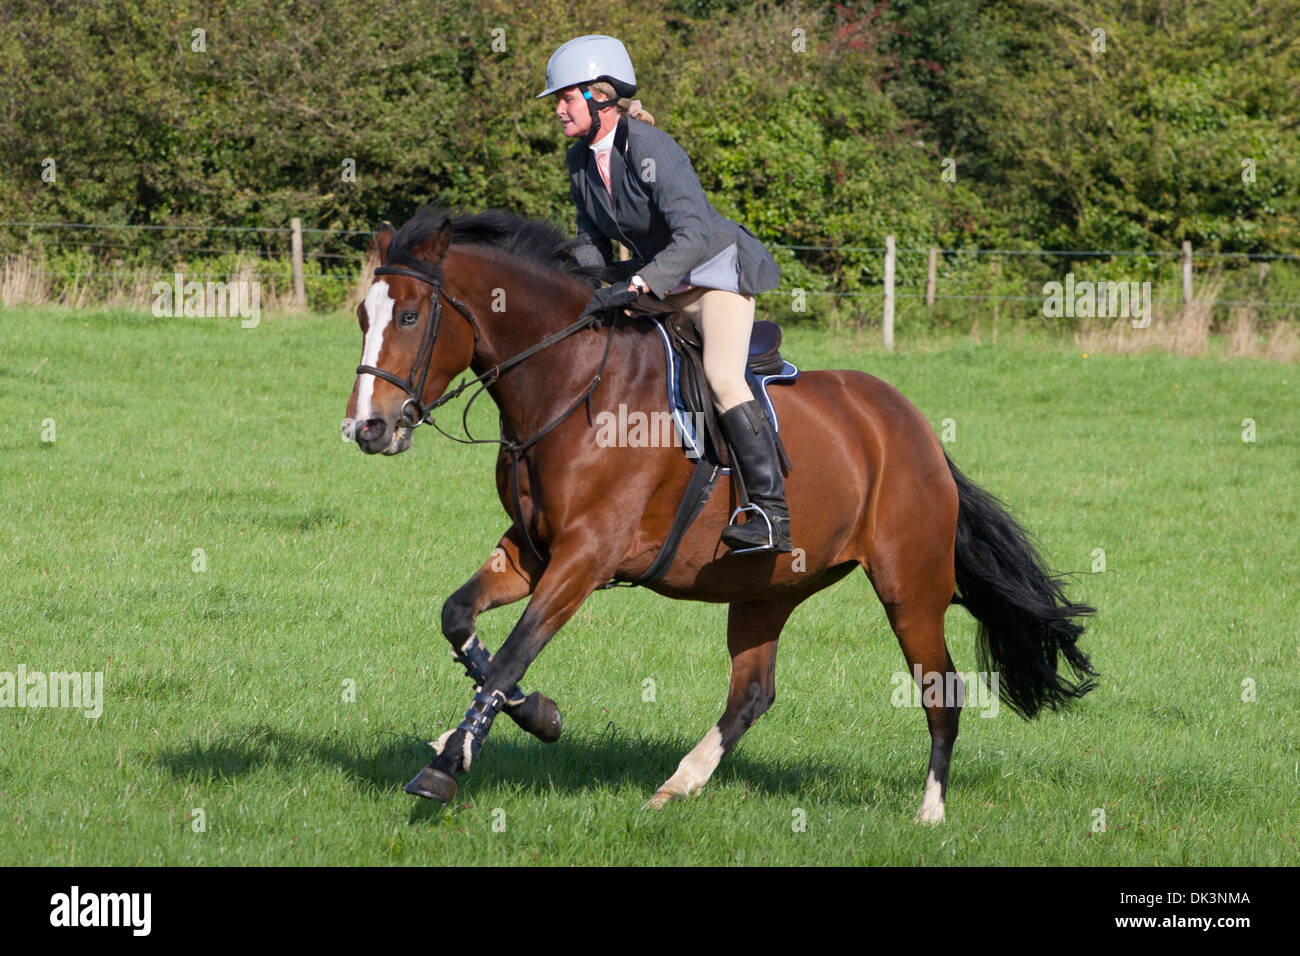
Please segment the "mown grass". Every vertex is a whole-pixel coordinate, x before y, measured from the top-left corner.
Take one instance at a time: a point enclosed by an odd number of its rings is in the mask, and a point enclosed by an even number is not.
[[[955,753],[946,826],[915,827],[929,743],[920,711],[890,705],[902,656],[863,574],[854,574],[801,607],[785,630],[778,666],[778,699],[697,798],[653,814],[639,808],[719,715],[728,675],[723,606],[671,602],[639,589],[596,594],[536,662],[525,683],[561,703],[566,736],[548,748],[501,719],[453,805],[443,811],[400,790],[469,701],[469,687],[438,632],[440,602],[484,560],[507,523],[492,488],[492,449],[456,445],[422,429],[407,455],[370,459],[339,440],[338,427],[360,348],[350,316],[271,319],[248,331],[235,320],[156,319],[146,313],[40,310],[0,311],[0,507],[5,529],[0,555],[0,669],[103,671],[106,703],[97,721],[70,710],[0,708],[0,864],[1294,864],[1300,861],[1300,750],[1293,710],[1300,684],[1297,521],[1300,427],[1296,367],[1262,361],[1089,355],[1053,341],[1003,334],[999,345],[931,341],[886,355],[851,337],[793,328],[785,351],[803,367],[862,367],[900,387],[938,428],[955,423],[950,455],[970,477],[1010,503],[1058,569],[1080,573],[1070,593],[1100,608],[1084,642],[1102,675],[1100,689],[1071,711],[1026,724],[1006,710],[990,720],[969,709]],[[972,621],[957,607],[949,613],[950,647],[961,670],[975,669]],[[498,647],[523,604],[485,614],[479,634]],[[1256,421],[1257,442],[1242,442],[1243,418]],[[477,430],[492,434],[494,410],[482,409]],[[42,442],[43,420],[54,419],[56,441]],[[1101,548],[1106,571],[1090,572]]]

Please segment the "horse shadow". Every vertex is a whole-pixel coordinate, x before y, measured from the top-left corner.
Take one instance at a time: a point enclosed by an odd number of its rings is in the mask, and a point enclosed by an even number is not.
[[[383,731],[373,733],[368,741],[306,734],[258,724],[233,731],[214,740],[190,743],[155,755],[154,764],[180,781],[212,785],[228,782],[266,770],[291,771],[308,763],[339,770],[374,799],[404,796],[402,787],[434,754],[428,743],[417,736]],[[546,745],[519,731],[492,737],[462,783],[455,803],[472,802],[479,780],[491,786],[516,785],[526,794],[591,795],[594,791],[632,789],[648,799],[695,743],[686,739],[620,735],[610,724],[602,734],[573,734]],[[726,756],[713,777],[714,785],[739,783],[754,794],[797,798],[829,791],[853,791],[849,768],[835,768],[809,757],[755,760],[746,756],[742,746]],[[918,781],[891,774],[872,780],[872,789],[910,798]],[[436,802],[420,800],[412,814],[412,823],[439,812]]]

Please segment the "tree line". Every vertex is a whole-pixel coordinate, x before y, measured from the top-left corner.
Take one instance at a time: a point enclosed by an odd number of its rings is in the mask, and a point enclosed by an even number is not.
[[[263,0],[42,2],[9,0],[0,15],[0,220],[283,227],[295,215],[309,228],[365,230],[401,220],[430,199],[468,209],[500,207],[574,228],[554,99],[537,100],[551,51],[570,37],[599,31],[621,37],[635,60],[643,103],[687,151],[714,206],[772,244],[836,248],[779,251],[787,282],[863,289],[880,278],[877,252],[889,233],[904,247],[1168,249],[1189,238],[1200,249],[1240,252],[1295,251],[1300,233],[1300,2],[1225,0],[1203,5],[1161,0],[1033,0],[849,3],[654,0],[595,9],[549,0],[520,5],[504,0],[382,0],[373,4]],[[192,255],[211,235],[139,234],[151,254]],[[4,232],[6,252],[34,236]],[[256,233],[228,241],[265,245]]]

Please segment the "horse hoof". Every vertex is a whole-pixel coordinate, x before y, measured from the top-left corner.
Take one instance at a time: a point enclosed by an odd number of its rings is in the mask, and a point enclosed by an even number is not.
[[[437,800],[444,804],[450,802],[457,793],[458,785],[454,777],[436,769],[431,766],[425,766],[404,788],[408,793],[429,799]]]
[[[678,795],[666,790],[660,790],[641,808],[644,810],[661,810],[670,802],[678,798]]]
[[[509,712],[519,726],[545,743],[553,743],[560,738],[562,730],[561,716],[557,705],[549,698],[537,691],[528,695],[520,705]]]
[[[923,806],[917,813],[914,818],[914,823],[922,825],[937,825],[945,823],[945,811],[942,805],[936,806]]]

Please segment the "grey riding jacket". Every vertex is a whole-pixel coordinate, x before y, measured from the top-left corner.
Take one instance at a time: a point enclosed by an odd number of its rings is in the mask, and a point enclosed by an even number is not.
[[[652,125],[623,116],[616,127],[609,171],[613,206],[589,144],[579,139],[567,152],[572,197],[577,210],[578,245],[573,254],[585,265],[612,265],[611,241],[621,241],[633,256],[637,271],[654,294],[661,298],[683,281],[709,288],[720,288],[752,295],[778,287],[781,269],[760,241],[744,226],[720,215],[710,204],[684,150],[668,135]]]

